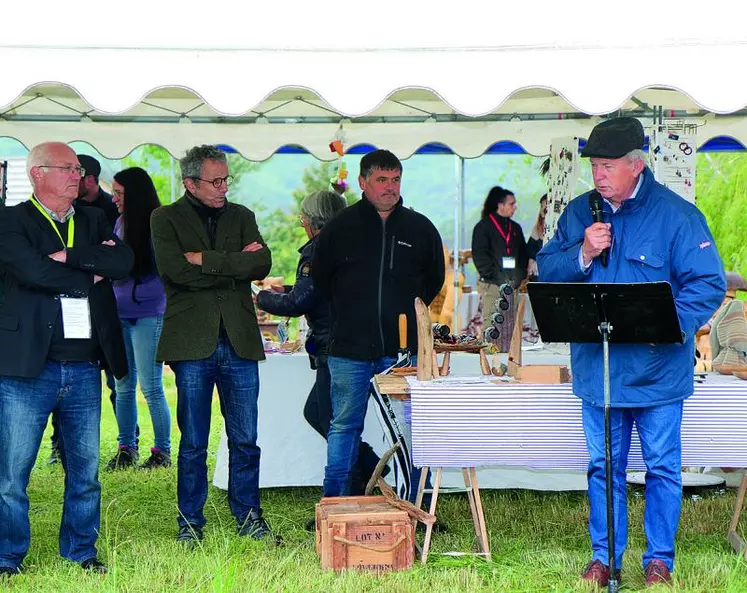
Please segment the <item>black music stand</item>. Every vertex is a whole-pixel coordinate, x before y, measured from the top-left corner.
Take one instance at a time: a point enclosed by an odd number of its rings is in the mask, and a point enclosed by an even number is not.
[[[532,282],[527,285],[529,297],[540,334],[544,342],[582,343],[603,343],[604,381],[605,465],[609,579],[608,592],[616,593],[619,586],[616,576],[612,462],[611,447],[609,344],[660,344],[683,343],[683,335],[680,328],[670,283],[666,282],[623,284],[567,283],[552,283]]]

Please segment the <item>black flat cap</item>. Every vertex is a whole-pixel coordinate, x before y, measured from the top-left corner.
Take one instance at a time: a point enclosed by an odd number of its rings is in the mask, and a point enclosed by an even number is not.
[[[621,117],[603,121],[594,127],[584,148],[581,153],[581,157],[591,157],[616,159],[624,156],[633,150],[643,148],[644,140],[644,129],[639,120],[631,117]]]
[[[89,155],[82,154],[78,154],[77,157],[81,165],[85,170],[85,175],[94,175],[98,179],[101,172],[101,165],[97,159]]]

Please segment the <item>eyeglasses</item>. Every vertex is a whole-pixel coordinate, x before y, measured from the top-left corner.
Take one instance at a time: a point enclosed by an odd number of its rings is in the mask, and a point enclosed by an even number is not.
[[[76,173],[83,177],[85,176],[86,172],[85,167],[68,165],[64,166],[40,165],[39,164],[39,168],[50,168],[57,169],[61,170],[69,175]]]
[[[216,188],[220,188],[223,183],[225,183],[227,187],[231,186],[234,180],[234,177],[229,175],[229,176],[222,178],[216,178],[212,180],[203,179],[198,177],[195,177],[191,179],[203,181],[211,184]]]

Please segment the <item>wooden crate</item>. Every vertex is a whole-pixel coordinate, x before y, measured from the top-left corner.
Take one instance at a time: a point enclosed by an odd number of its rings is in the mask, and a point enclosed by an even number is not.
[[[383,496],[324,497],[316,507],[316,548],[323,568],[339,571],[348,569],[370,571],[378,573],[412,568],[415,556],[415,535],[413,521],[406,511],[400,510],[390,505]]]

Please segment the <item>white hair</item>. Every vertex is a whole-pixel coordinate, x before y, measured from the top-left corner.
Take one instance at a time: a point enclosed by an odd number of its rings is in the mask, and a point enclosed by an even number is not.
[[[645,152],[641,149],[634,149],[625,155],[625,159],[626,158],[630,164],[634,164],[636,161],[641,161],[645,167],[646,163],[646,156]]]

